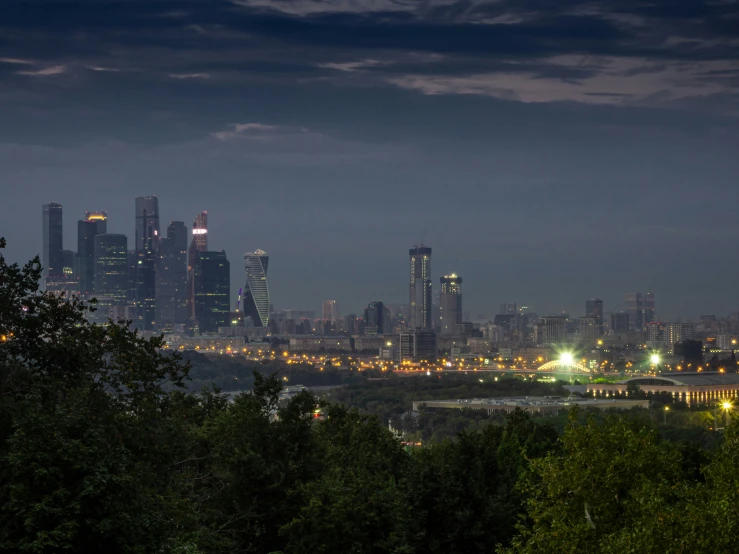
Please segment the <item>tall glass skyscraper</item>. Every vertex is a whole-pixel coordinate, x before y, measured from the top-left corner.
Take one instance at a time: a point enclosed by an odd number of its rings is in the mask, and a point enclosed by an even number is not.
[[[95,265],[94,260],[95,236],[107,233],[107,214],[104,212],[86,212],[85,220],[78,220],[77,254],[75,268],[75,273],[79,281],[79,289],[82,295],[88,295],[92,293],[94,289],[94,275]]]
[[[193,225],[192,232],[192,239],[189,246],[187,256],[187,272],[186,299],[187,319],[193,321],[196,319],[195,312],[195,264],[198,252],[202,252],[207,251],[208,241],[208,233],[207,210],[196,215]]]
[[[158,200],[156,196],[145,196],[135,198],[136,226],[136,251],[137,255],[136,278],[136,305],[140,321],[139,329],[144,330],[154,330],[156,323],[156,274],[159,239],[159,211]]]
[[[432,329],[432,292],[431,269],[431,259],[432,249],[423,245],[419,245],[409,249],[410,261],[410,329]]]
[[[441,287],[440,302],[440,311],[439,315],[440,323],[440,333],[443,335],[455,335],[457,330],[457,324],[462,324],[462,278],[455,274],[451,274],[440,278]]]
[[[183,221],[171,221],[167,228],[167,236],[160,239],[156,286],[157,324],[160,329],[168,328],[175,324],[183,324],[187,322],[187,304],[186,306],[188,230]]]
[[[209,251],[197,251],[194,267],[195,295],[194,304],[196,321],[201,333],[214,333],[218,331],[218,327],[224,327],[229,325],[230,303],[230,264],[224,251],[217,252]]]
[[[62,205],[54,202],[42,205],[43,260],[43,276],[49,279],[59,279],[63,278],[63,269],[64,265],[63,250],[63,235],[62,212]]]
[[[267,327],[269,323],[270,300],[267,279],[267,273],[269,257],[265,251],[259,249],[254,252],[244,254],[244,263],[246,275],[246,282],[243,295],[244,319],[246,325],[250,326],[249,319],[254,327]]]
[[[127,302],[128,284],[128,275],[127,236],[120,234],[101,234],[94,237],[95,281],[94,286],[95,296],[103,306],[125,306]]]

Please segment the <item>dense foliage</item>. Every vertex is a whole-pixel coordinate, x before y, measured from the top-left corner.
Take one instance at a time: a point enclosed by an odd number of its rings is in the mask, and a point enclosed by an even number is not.
[[[323,405],[307,391],[281,403],[281,378],[252,375],[252,391],[229,399],[213,390],[187,392],[188,364],[161,349],[161,339],[144,339],[120,325],[94,326],[85,321],[85,304],[37,292],[40,269],[37,259],[22,267],[8,266],[0,255],[0,552],[210,553],[358,553],[617,552],[733,552],[739,524],[739,437],[733,424],[715,452],[663,440],[647,418],[574,416],[563,434],[518,412],[496,424],[486,424],[408,452],[378,417],[341,404]]]

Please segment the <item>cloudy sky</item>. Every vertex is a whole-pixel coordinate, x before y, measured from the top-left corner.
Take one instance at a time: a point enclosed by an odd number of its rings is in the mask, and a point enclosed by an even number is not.
[[[563,310],[581,316],[586,297],[603,297],[606,311],[620,310],[623,291],[654,291],[660,319],[739,309],[739,177],[739,5],[736,1],[648,0],[3,0],[0,8],[0,233],[8,238],[7,258],[20,262],[41,251],[41,203],[58,200],[65,208],[65,248],[76,249],[76,222],[86,210],[107,209],[110,231],[134,235],[134,196],[157,194],[164,228],[169,220],[183,220],[190,226],[197,211],[209,210],[211,248],[225,249],[231,261],[234,298],[243,278],[242,254],[260,247],[270,253],[270,285],[275,306],[319,309],[322,298],[338,298],[343,313],[356,312],[371,299],[407,302],[407,248],[422,241],[433,248],[433,281],[453,269],[464,277],[466,311],[492,317],[501,301],[520,301],[542,314]]]

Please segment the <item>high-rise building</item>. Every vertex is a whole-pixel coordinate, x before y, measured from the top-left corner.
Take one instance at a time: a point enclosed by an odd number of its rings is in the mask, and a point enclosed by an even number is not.
[[[611,329],[614,333],[619,334],[628,333],[630,329],[630,314],[627,312],[620,312],[611,314]]]
[[[158,264],[159,224],[159,208],[157,196],[145,196],[135,198],[136,226],[136,251],[138,256],[136,271],[136,304],[141,317],[140,330],[153,330],[156,325],[156,269]]]
[[[230,264],[224,251],[197,251],[194,268],[195,292],[194,304],[196,321],[201,333],[214,333],[218,331],[218,327],[225,327],[230,325]]]
[[[579,329],[580,341],[589,342],[599,339],[602,335],[602,320],[596,317],[586,317],[588,316],[579,318]]]
[[[160,329],[168,329],[177,324],[185,324],[187,320],[187,270],[188,230],[183,221],[171,221],[167,228],[167,237],[160,237],[156,287],[157,323]]]
[[[660,322],[647,322],[645,329],[645,340],[648,348],[654,349],[664,347],[666,343],[665,328]]]
[[[120,234],[101,234],[94,237],[95,282],[93,287],[95,291],[95,297],[98,301],[98,310],[107,310],[115,306],[125,306],[127,303],[129,282],[128,277],[128,267],[127,236]]]
[[[43,276],[49,280],[60,279],[64,278],[63,271],[64,264],[63,253],[63,234],[62,205],[54,202],[42,205],[43,261]]]
[[[95,261],[94,257],[95,239],[96,235],[107,233],[107,216],[106,212],[86,212],[85,220],[78,220],[77,239],[77,254],[76,259],[75,272],[79,280],[79,287],[82,294],[88,296],[93,293]]]
[[[501,303],[500,308],[500,315],[516,315],[518,311],[517,307],[517,303],[513,302],[509,302],[505,303]]]
[[[270,301],[267,276],[269,257],[263,250],[258,249],[254,252],[244,254],[244,262],[246,277],[243,296],[244,321],[246,326],[263,327],[269,327],[269,311]]]
[[[62,272],[65,280],[74,280],[75,276],[75,260],[76,256],[74,251],[70,250],[63,250],[63,270]]]
[[[567,329],[567,317],[563,316],[550,316],[541,318],[541,342],[551,344],[566,342],[568,338]]]
[[[655,320],[655,302],[654,293],[649,293],[645,294],[638,292],[633,293],[626,293],[624,297],[625,311],[629,313],[630,317],[630,323],[632,330],[639,331],[643,331],[646,324]]]
[[[208,243],[208,231],[207,210],[196,215],[193,225],[192,232],[192,239],[188,248],[187,259],[187,315],[189,320],[195,321],[195,307],[194,303],[195,287],[194,269],[197,256],[197,252],[207,251]]]
[[[593,332],[597,333],[599,338],[603,333],[603,301],[599,299],[588,299],[585,304],[585,318],[595,318],[597,321],[596,328]]]
[[[439,327],[441,335],[451,335],[455,334],[456,325],[462,323],[462,278],[455,274],[451,274],[440,278],[441,287],[439,315],[440,323]]]
[[[410,307],[410,329],[432,329],[432,292],[431,269],[431,259],[432,249],[423,245],[417,245],[409,250],[410,260],[410,281],[409,285]]]
[[[655,321],[655,302],[654,293],[647,292],[644,297],[644,319],[645,323]]]
[[[404,333],[400,333],[397,347],[395,351],[395,361],[401,363],[405,361],[416,362],[424,361],[429,362],[434,362],[438,356],[438,345],[437,336],[435,332],[429,329],[417,329]]]
[[[372,301],[364,310],[364,332],[368,335],[374,335],[383,334],[387,331],[385,327],[386,320],[385,315],[385,310],[383,302],[379,301]]]
[[[695,338],[695,326],[690,323],[669,323],[664,326],[664,336],[666,344],[672,346],[679,342]]]
[[[324,300],[322,303],[322,319],[325,321],[329,321],[335,323],[341,318],[338,307],[338,304],[336,300]]]

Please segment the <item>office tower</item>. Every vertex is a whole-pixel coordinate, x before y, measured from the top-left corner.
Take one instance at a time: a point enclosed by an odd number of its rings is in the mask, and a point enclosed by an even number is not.
[[[344,327],[346,331],[350,334],[358,334],[358,321],[356,314],[350,314],[344,317]]]
[[[627,312],[621,312],[617,313],[613,313],[611,316],[611,328],[614,333],[619,334],[628,333],[630,329],[630,314]]]
[[[462,323],[462,278],[455,274],[451,274],[440,278],[441,287],[439,319],[440,319],[440,333],[443,335],[451,335],[455,334],[456,325]]]
[[[696,335],[694,325],[690,323],[669,323],[664,326],[664,337],[667,344],[671,346],[677,343],[685,340],[694,339]]]
[[[664,326],[658,322],[648,322],[646,326],[645,340],[648,348],[661,348],[665,346],[665,340],[666,338]]]
[[[432,330],[420,329],[416,329],[405,333],[400,333],[397,347],[395,353],[395,361],[401,363],[405,361],[414,362],[418,362],[422,361],[433,362],[437,359],[438,353],[438,347],[437,334]]]
[[[243,302],[244,320],[246,326],[267,327],[269,323],[269,310],[270,302],[267,278],[267,273],[269,258],[266,252],[261,249],[254,252],[244,254],[244,262],[246,277],[246,282],[244,287]]]
[[[66,281],[74,279],[75,275],[75,260],[76,256],[74,251],[70,250],[63,250],[63,269],[62,273]]]
[[[322,303],[322,319],[325,321],[329,321],[333,323],[340,319],[340,316],[338,308],[338,304],[336,300],[324,300]]]
[[[374,335],[383,334],[386,332],[385,323],[385,311],[383,302],[379,301],[372,301],[364,310],[364,331],[366,335]]]
[[[644,297],[644,323],[655,321],[655,302],[654,293],[647,292]]]
[[[85,211],[85,221],[92,222],[96,224],[96,234],[107,234],[107,212],[103,211],[99,211],[95,212]]]
[[[136,306],[141,319],[138,327],[142,330],[153,330],[156,325],[156,274],[159,237],[159,211],[158,200],[156,196],[145,196],[135,198],[136,230],[136,236],[135,243],[137,255],[136,278]]]
[[[94,285],[95,297],[98,301],[98,308],[101,312],[105,312],[116,306],[125,306],[127,303],[129,283],[128,274],[128,267],[127,236],[120,234],[101,234],[94,237],[95,280]],[[107,313],[101,314],[107,320]]]
[[[43,258],[43,276],[50,280],[59,279],[63,278],[63,268],[64,264],[63,253],[63,235],[62,212],[62,205],[57,203],[52,202],[42,206]]]
[[[93,293],[95,264],[94,260],[95,236],[101,234],[107,234],[107,216],[106,212],[91,212],[87,211],[84,220],[78,220],[77,239],[77,255],[76,259],[75,272],[79,281],[79,287],[82,294],[88,296]]]
[[[194,303],[195,311],[195,319],[201,333],[216,333],[219,327],[230,326],[230,264],[224,251],[197,251],[194,267],[195,295]]]
[[[136,251],[150,250],[156,252],[159,239],[159,211],[158,198],[154,196],[135,197],[136,227],[136,240],[135,247]]]
[[[160,237],[157,273],[156,288],[157,323],[160,329],[168,329],[177,324],[185,324],[187,320],[187,270],[188,230],[183,221],[171,221],[167,228],[167,237]]]
[[[603,301],[599,299],[588,299],[585,304],[585,318],[595,318],[597,321],[597,328],[593,332],[597,333],[598,337],[603,334]]]
[[[507,303],[502,303],[500,306],[500,315],[515,315],[518,313],[517,304],[514,302],[509,302]]]
[[[553,344],[566,342],[568,337],[567,330],[567,318],[564,316],[550,316],[541,318],[542,343]]]
[[[624,309],[629,315],[631,329],[635,331],[642,331],[645,325],[644,308],[644,294],[637,292],[627,293],[624,296]]]
[[[579,330],[580,340],[586,342],[591,342],[599,339],[602,335],[602,320],[596,317],[586,317],[588,316],[579,318]]]
[[[207,210],[196,215],[193,225],[192,232],[192,239],[188,248],[187,259],[187,312],[188,320],[195,321],[195,308],[194,304],[195,286],[194,271],[197,252],[207,251],[208,237]]]
[[[432,329],[432,292],[431,269],[431,259],[432,249],[423,245],[417,245],[409,250],[410,260],[410,329],[418,328],[427,329]]]

